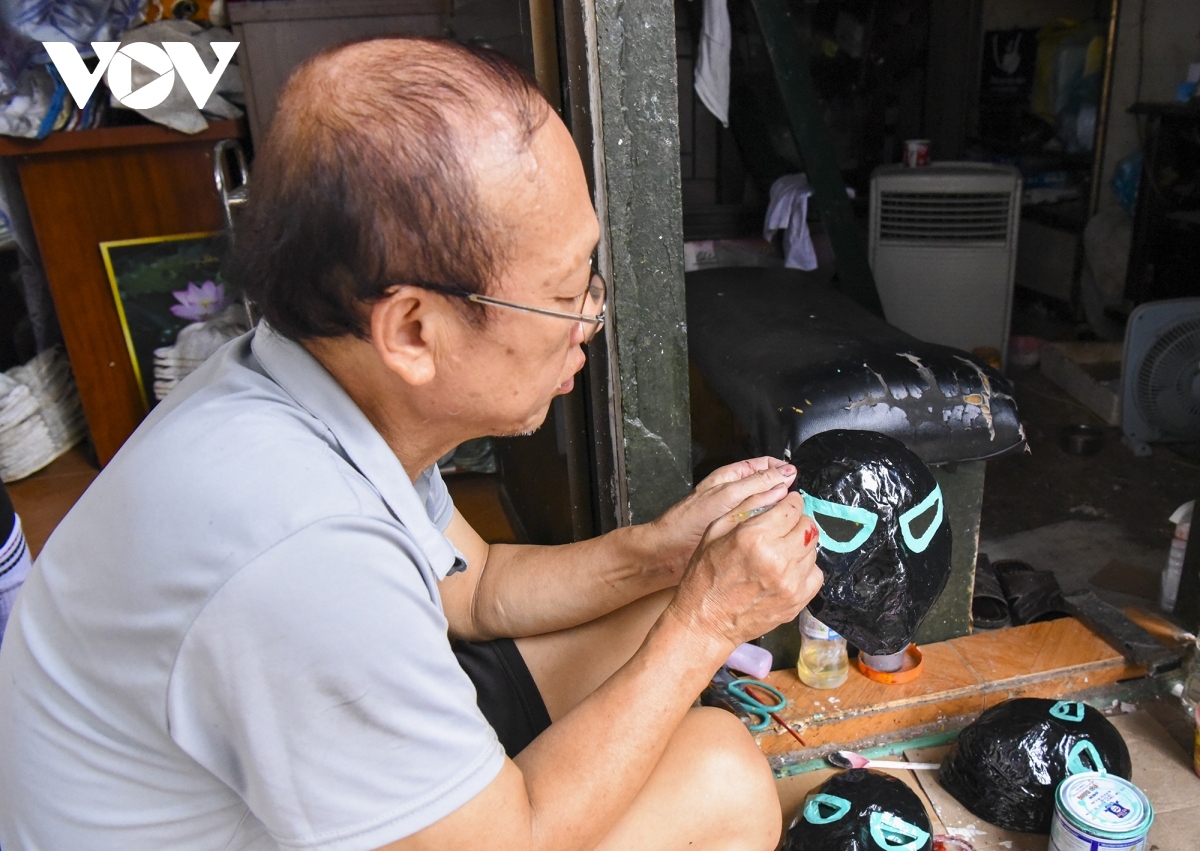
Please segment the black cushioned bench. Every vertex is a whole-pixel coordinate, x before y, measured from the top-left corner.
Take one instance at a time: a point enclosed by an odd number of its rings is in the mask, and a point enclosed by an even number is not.
[[[1026,442],[1009,382],[997,371],[966,352],[921,341],[892,326],[831,287],[817,274],[779,268],[722,268],[689,273],[686,278],[689,352],[691,361],[749,435],[750,453],[784,457],[810,435],[838,427],[878,431],[898,438],[933,468],[943,491],[954,538],[953,573],[950,582],[918,633],[919,643],[945,639],[968,633],[985,460],[1023,451]]]

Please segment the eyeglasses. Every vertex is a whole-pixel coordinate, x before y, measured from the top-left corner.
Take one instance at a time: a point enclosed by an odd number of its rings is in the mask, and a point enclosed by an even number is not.
[[[583,324],[583,345],[589,343],[604,325],[606,317],[607,285],[602,276],[597,272],[593,272],[585,296],[585,303],[594,307],[596,312],[590,314],[582,312],[578,314],[525,305],[472,292],[452,286],[422,282],[410,282],[410,285],[475,303],[563,319]]]

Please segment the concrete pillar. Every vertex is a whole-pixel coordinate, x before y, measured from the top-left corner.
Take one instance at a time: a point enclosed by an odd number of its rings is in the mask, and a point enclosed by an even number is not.
[[[585,0],[585,26],[593,36],[591,108],[596,157],[594,161],[597,205],[606,236],[601,245],[601,266],[610,278],[608,342],[617,521],[623,523],[650,521],[691,489],[691,473],[687,346],[684,291],[674,10],[670,0],[641,0],[637,4],[613,0]]]

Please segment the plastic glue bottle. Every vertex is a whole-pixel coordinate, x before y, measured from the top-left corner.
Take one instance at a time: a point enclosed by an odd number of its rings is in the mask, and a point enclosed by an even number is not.
[[[849,665],[845,639],[811,615],[806,607],[799,615],[801,646],[796,670],[801,681],[812,688],[831,689],[842,685],[848,677]]]

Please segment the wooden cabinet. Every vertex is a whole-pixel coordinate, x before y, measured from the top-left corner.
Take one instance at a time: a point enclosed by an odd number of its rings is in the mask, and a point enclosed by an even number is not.
[[[225,220],[213,179],[213,148],[218,140],[242,135],[241,121],[212,122],[208,129],[191,137],[160,126],[142,125],[53,134],[42,140],[0,139],[0,156],[15,157],[41,256],[99,462],[107,463],[147,413],[136,381],[98,244],[106,241],[223,229]]]

